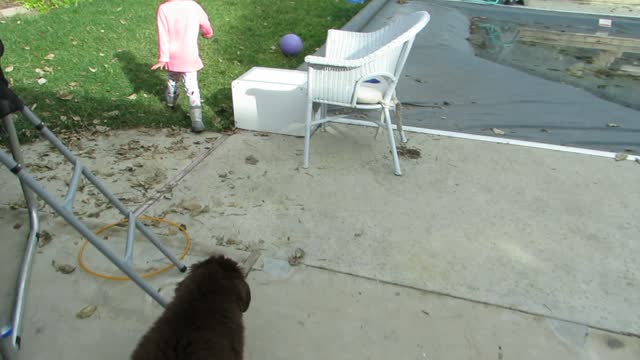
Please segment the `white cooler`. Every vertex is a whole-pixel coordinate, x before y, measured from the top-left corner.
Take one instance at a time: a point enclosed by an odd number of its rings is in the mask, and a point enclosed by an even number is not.
[[[235,122],[236,127],[242,129],[298,136],[304,136],[306,113],[306,93],[307,73],[302,71],[272,68],[254,67],[232,82],[232,93]]]

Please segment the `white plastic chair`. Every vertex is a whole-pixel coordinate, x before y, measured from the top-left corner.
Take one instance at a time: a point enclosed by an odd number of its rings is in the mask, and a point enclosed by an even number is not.
[[[387,130],[389,142],[393,154],[394,170],[395,175],[402,175],[400,167],[390,115],[390,109],[395,110],[397,102],[395,90],[408,55],[418,32],[422,30],[430,20],[430,14],[424,11],[420,11],[397,18],[385,27],[373,32],[365,33],[350,32],[339,30],[329,30],[326,45],[326,53],[325,57],[313,56],[304,57],[308,67],[307,112],[303,168],[309,168],[310,138],[317,125],[338,120],[343,116],[327,116],[326,108],[328,104],[357,109],[381,111],[381,121],[369,121]],[[407,141],[403,131],[401,121],[397,123],[402,143]],[[314,114],[314,103],[320,104],[319,117]],[[379,83],[371,83],[372,78]]]

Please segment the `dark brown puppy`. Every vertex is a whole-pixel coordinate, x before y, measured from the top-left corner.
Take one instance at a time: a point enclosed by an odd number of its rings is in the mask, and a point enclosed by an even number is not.
[[[248,309],[251,297],[249,287],[238,264],[233,260],[218,255],[193,265],[189,274],[176,288],[175,297],[169,304],[162,315],[141,340],[131,358],[133,360],[239,360],[243,359],[244,331],[241,314]]]

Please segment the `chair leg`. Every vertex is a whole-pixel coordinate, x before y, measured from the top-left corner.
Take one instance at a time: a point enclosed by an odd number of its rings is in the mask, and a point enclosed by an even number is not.
[[[391,122],[391,118],[390,116],[389,109],[385,107],[384,110],[385,119],[387,130],[389,142],[393,158],[394,166],[394,171],[395,175],[400,176],[402,175],[399,162],[399,157],[398,157],[394,134]]]
[[[307,104],[306,121],[305,131],[304,148],[304,157],[303,168],[308,168],[309,166],[310,149],[311,125],[313,117],[313,102],[309,100]]]
[[[398,102],[395,109],[396,121],[397,128],[399,132],[401,141],[404,145],[405,144],[409,141],[408,140],[403,129],[403,122],[401,108],[401,104]]]

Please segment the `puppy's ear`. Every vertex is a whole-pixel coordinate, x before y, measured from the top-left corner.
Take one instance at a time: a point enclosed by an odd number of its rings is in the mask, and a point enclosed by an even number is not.
[[[219,256],[215,258],[215,261],[220,268],[221,269],[225,272],[228,273],[233,273],[242,275],[242,271],[238,263],[235,261],[229,258],[223,256]]]
[[[238,287],[238,300],[240,308],[242,312],[246,312],[248,310],[251,300],[251,293],[250,288],[246,281],[242,278],[235,281]]]

